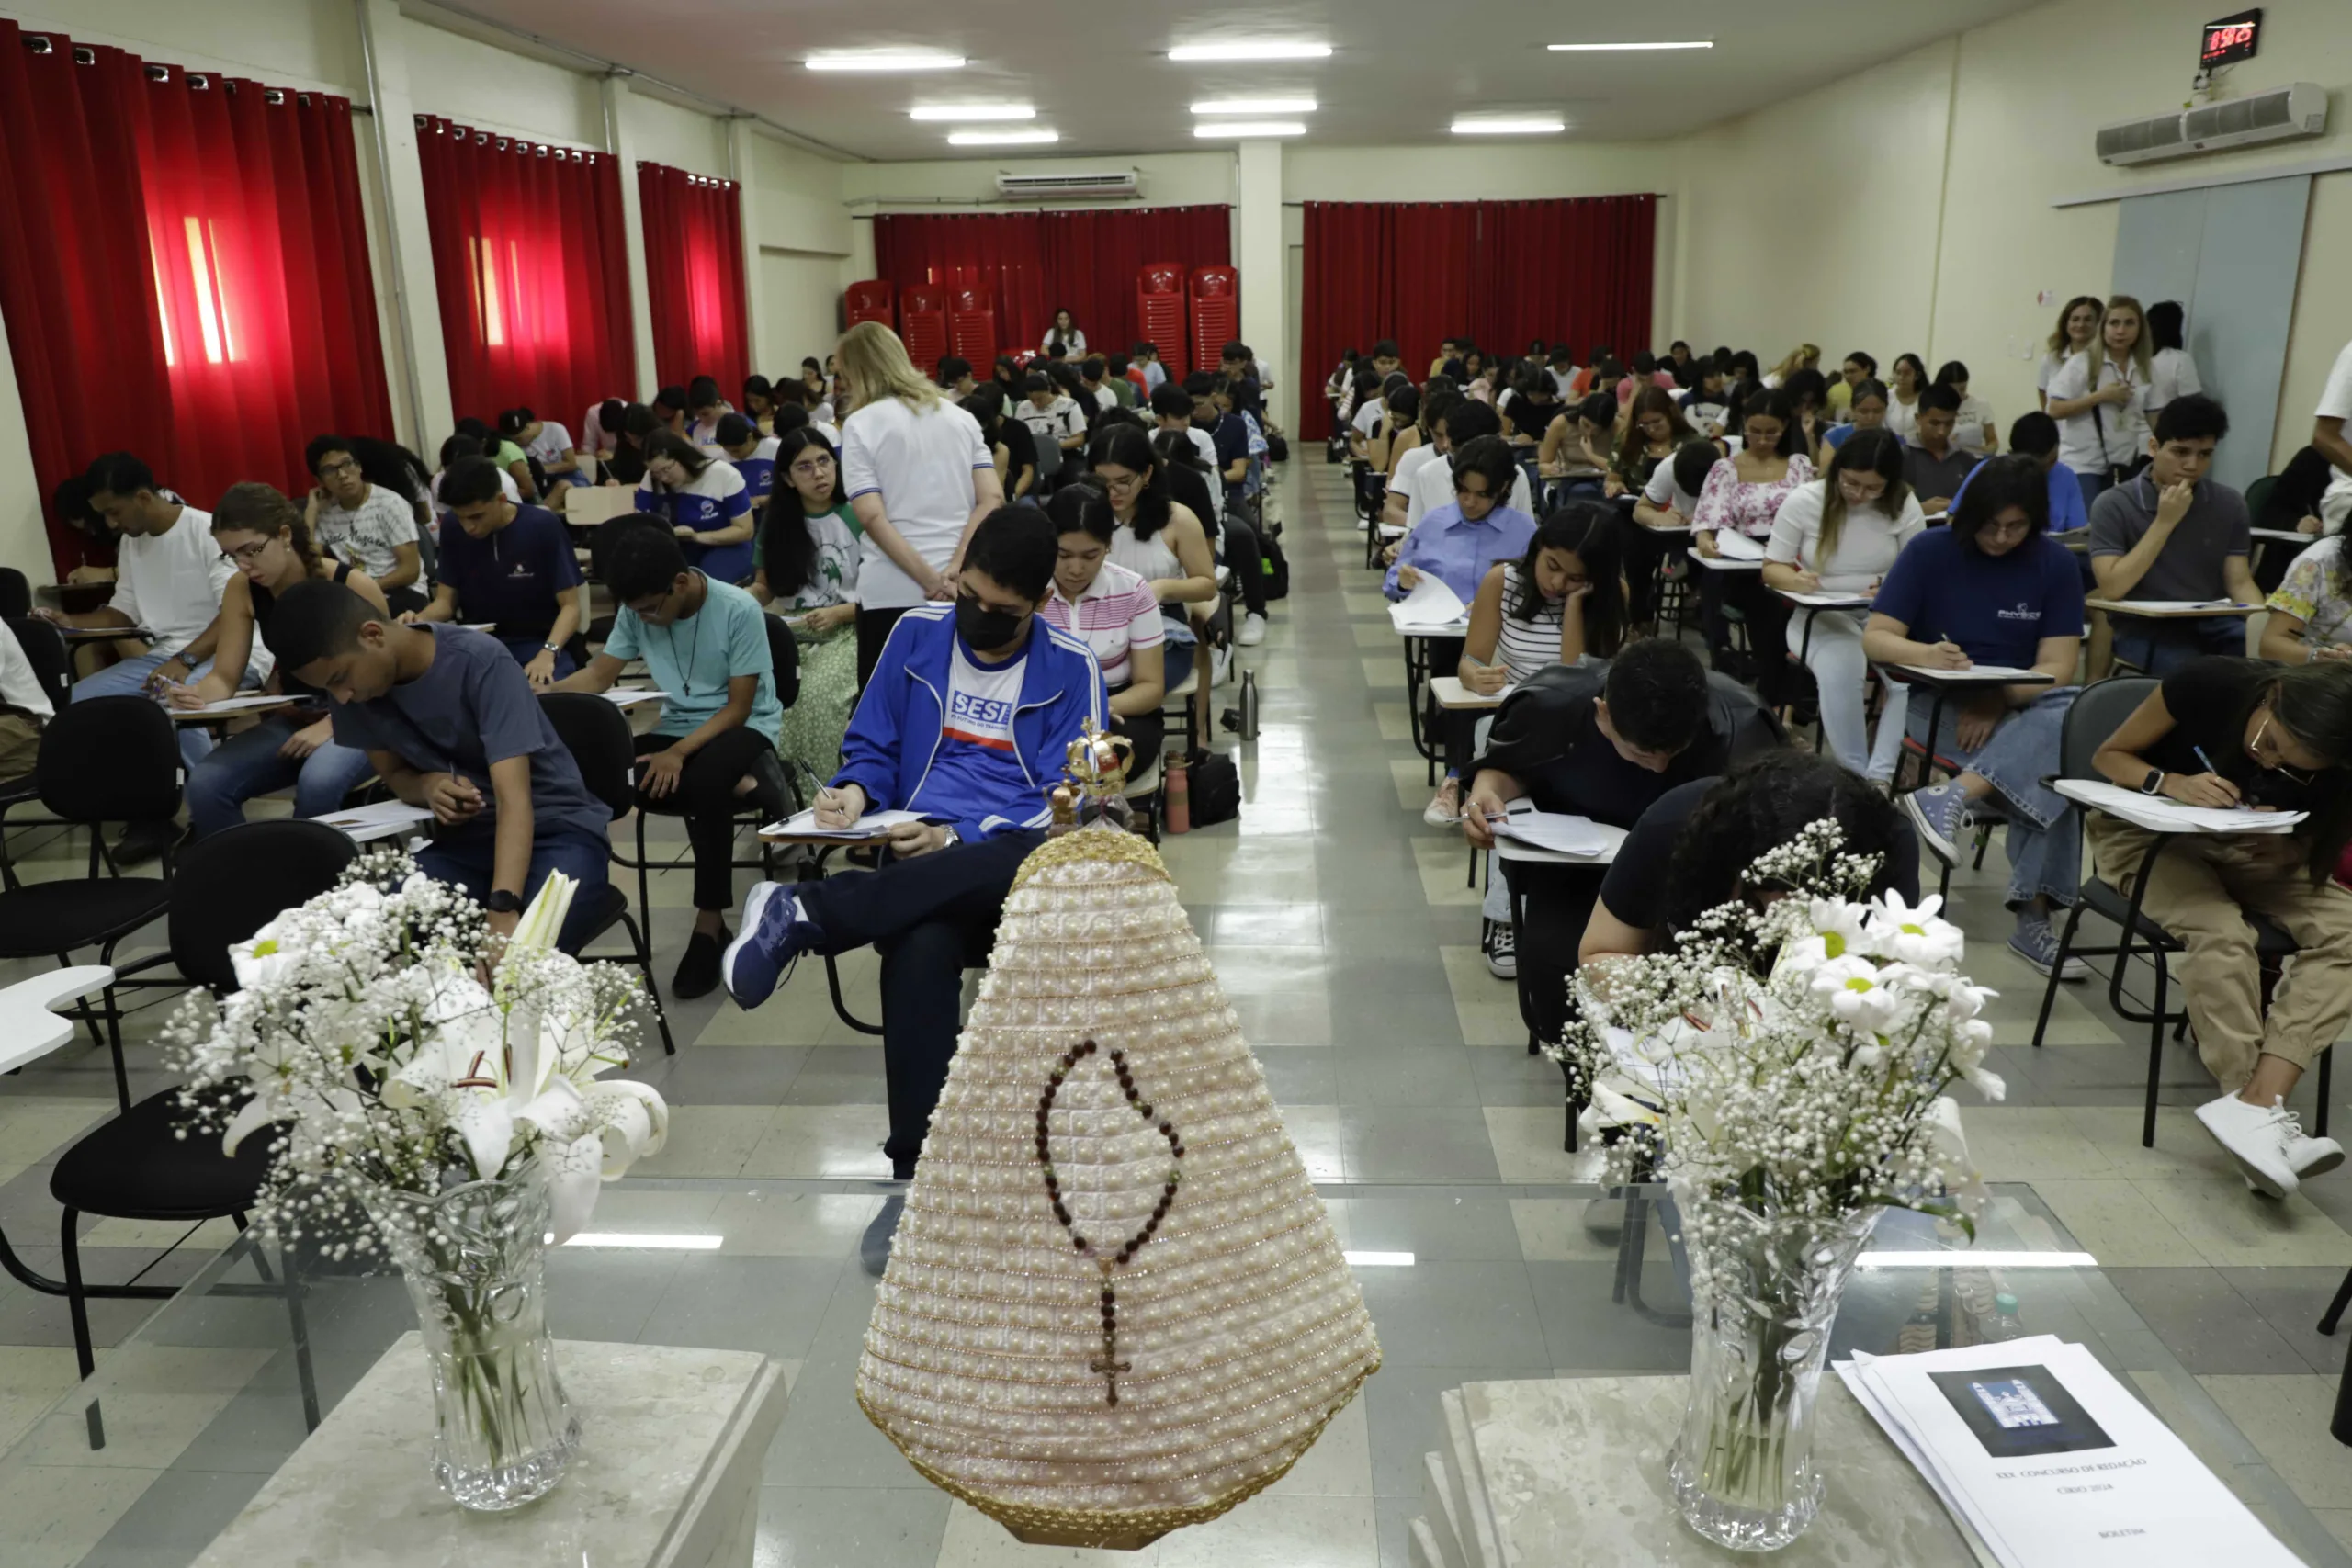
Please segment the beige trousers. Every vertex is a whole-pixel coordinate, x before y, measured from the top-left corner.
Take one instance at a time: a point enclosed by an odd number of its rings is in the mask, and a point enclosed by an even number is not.
[[[2184,992],[2201,1058],[2224,1090],[2236,1092],[2250,1079],[2259,1055],[2267,1053],[2306,1069],[2339,1035],[2352,1012],[2352,893],[2330,881],[2313,887],[2304,863],[2309,844],[2299,836],[2179,836],[2165,849],[2146,888],[2142,908],[2186,946],[2169,960],[2173,982]],[[2087,814],[2086,829],[2098,874],[2128,895],[2155,836],[2099,814]],[[2266,1020],[2261,1009],[2260,978],[2250,914],[2264,915],[2291,937],[2300,950]]]

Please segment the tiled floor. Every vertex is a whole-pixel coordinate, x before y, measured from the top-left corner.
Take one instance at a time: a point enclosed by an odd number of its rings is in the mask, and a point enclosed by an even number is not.
[[[1297,462],[1281,484],[1293,586],[1264,646],[1243,656],[1262,679],[1261,738],[1237,744],[1247,798],[1240,822],[1167,840],[1162,852],[1297,1141],[1351,1247],[1414,1251],[1421,1266],[1363,1275],[1389,1363],[1293,1475],[1216,1529],[1171,1537],[1146,1556],[1166,1564],[1399,1564],[1438,1391],[1472,1379],[1578,1365],[1597,1327],[1565,1314],[1571,1271],[1606,1266],[1590,1235],[1542,1184],[1566,1181],[1558,1069],[1526,1054],[1511,987],[1485,972],[1459,840],[1421,826],[1422,767],[1409,751],[1398,655],[1347,510],[1343,469]],[[600,1228],[707,1224],[729,1236],[719,1255],[647,1259],[635,1290],[592,1302],[557,1298],[561,1331],[761,1347],[804,1367],[787,1428],[769,1461],[763,1564],[1075,1564],[1093,1554],[1016,1549],[999,1529],[919,1483],[850,1402],[847,1381],[874,1291],[854,1258],[857,1235],[880,1201],[883,1081],[879,1046],[839,1021],[811,964],[763,1010],[745,1015],[720,999],[672,1007],[680,1055],[643,1069],[673,1103],[672,1145],[641,1176],[739,1179],[722,1197],[626,1181],[606,1190]],[[2166,1044],[2156,1147],[2137,1142],[2146,1032],[2116,1021],[2100,989],[2065,987],[2042,1049],[2029,1045],[2041,985],[2001,947],[2007,928],[1991,871],[1955,879],[1975,978],[2002,991],[1993,1011],[2008,1100],[1967,1113],[1973,1143],[1991,1179],[2030,1181],[2154,1333],[2326,1524],[2352,1542],[2352,1459],[2324,1431],[2344,1348],[2312,1326],[2352,1257],[2352,1171],[2324,1179],[2284,1206],[2256,1199],[2187,1116],[2208,1083],[2188,1046]],[[49,1162],[113,1102],[105,1056],[78,1045],[0,1085],[0,1224],[32,1267],[57,1270]],[[0,1280],[0,1444],[74,1380],[63,1304]],[[153,1262],[173,1232],[99,1221],[85,1235],[89,1272],[118,1280]],[[687,875],[657,875],[651,918],[664,981],[687,927]],[[36,829],[11,840],[29,874],[78,874],[80,843]],[[861,955],[841,964],[852,1010],[877,1018],[874,964]],[[116,1343],[146,1315],[143,1303],[97,1303],[92,1312],[101,1344]],[[1675,1366],[1679,1343],[1663,1332],[1606,1352]],[[1472,1213],[1443,1190],[1534,1183]],[[219,1227],[155,1266],[154,1279],[183,1279]],[[145,992],[131,1034],[143,1043],[170,1002]],[[134,1090],[162,1085],[151,1046],[133,1048]],[[661,852],[684,855],[674,823],[652,829]]]

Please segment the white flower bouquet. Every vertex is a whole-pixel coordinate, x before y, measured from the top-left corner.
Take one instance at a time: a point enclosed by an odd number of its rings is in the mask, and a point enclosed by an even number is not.
[[[198,1131],[218,1131],[232,1155],[246,1137],[267,1131],[276,1155],[257,1214],[282,1237],[308,1237],[331,1257],[378,1249],[368,1199],[384,1190],[431,1198],[462,1183],[507,1178],[537,1160],[550,1184],[553,1235],[560,1243],[584,1224],[600,1184],[662,1146],[668,1108],[652,1088],[600,1077],[628,1061],[639,979],[618,966],[582,964],[554,948],[576,884],[559,874],[548,877],[492,969],[493,941],[481,913],[458,889],[425,876],[404,853],[387,850],[361,857],[335,887],[279,916],[230,953],[242,987],[220,1003],[198,990],[176,1012],[164,1037],[187,1081],[182,1100]]]
[[[1951,1086],[1963,1081],[1997,1101],[2005,1086],[1984,1064],[1993,1031],[1978,1015],[1991,993],[1959,973],[1964,935],[1939,917],[1937,897],[1910,908],[1897,893],[1866,899],[1877,859],[1842,854],[1838,825],[1824,819],[1753,863],[1746,885],[1769,894],[1766,901],[1728,903],[1706,913],[1664,953],[1612,961],[1575,979],[1578,1013],[1554,1054],[1589,1100],[1588,1125],[1621,1133],[1603,1155],[1615,1175],[1663,1180],[1691,1195],[1728,1200],[1758,1213],[1826,1216],[1888,1206],[1913,1208],[1970,1224],[1983,1187],[1970,1166]]]

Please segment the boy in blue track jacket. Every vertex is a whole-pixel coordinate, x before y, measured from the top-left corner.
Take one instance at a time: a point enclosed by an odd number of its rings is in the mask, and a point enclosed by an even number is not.
[[[1069,743],[1081,736],[1086,719],[1108,727],[1107,694],[1092,651],[1035,614],[1049,592],[1058,546],[1053,524],[1035,507],[1003,507],[981,521],[966,547],[956,602],[910,609],[893,629],[846,732],[843,766],[815,803],[820,825],[841,828],[876,809],[913,810],[929,818],[890,829],[888,862],[877,872],[793,885],[767,882],[752,890],[721,967],[729,995],[746,1010],[764,1003],[803,952],[834,954],[871,943],[878,949],[891,1132],[885,1146],[899,1179],[910,1177],[956,1046],[962,969],[987,951],[1018,865],[1045,837],[1051,789],[1063,776]]]

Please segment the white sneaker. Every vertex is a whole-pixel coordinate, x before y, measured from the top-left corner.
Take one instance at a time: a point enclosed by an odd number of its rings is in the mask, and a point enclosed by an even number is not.
[[[1232,649],[1228,646],[1221,646],[1215,649],[1212,662],[1213,671],[1212,684],[1220,686],[1229,683],[1232,660]]]
[[[2295,1193],[2301,1181],[2289,1150],[2298,1142],[2333,1145],[2333,1140],[2309,1140],[2302,1137],[2296,1114],[2286,1110],[2282,1100],[2265,1108],[2250,1104],[2234,1094],[2226,1094],[2196,1108],[2196,1117],[2239,1165],[2255,1190],[2273,1198],[2283,1199]],[[2335,1147],[2335,1157],[2340,1163],[2341,1148]]]
[[[1236,644],[1242,647],[1254,647],[1262,643],[1266,635],[1267,624],[1264,616],[1254,612],[1245,615],[1242,625],[1235,637]]]
[[[2301,1179],[2331,1172],[2344,1163],[2345,1154],[2341,1145],[2336,1139],[2301,1134],[2299,1131],[2297,1135],[2290,1140],[2286,1147],[2286,1158]]]
[[[1423,811],[1424,823],[1432,827],[1444,828],[1457,825],[1461,818],[1461,786],[1458,778],[1449,776],[1441,784],[1437,792]]]

